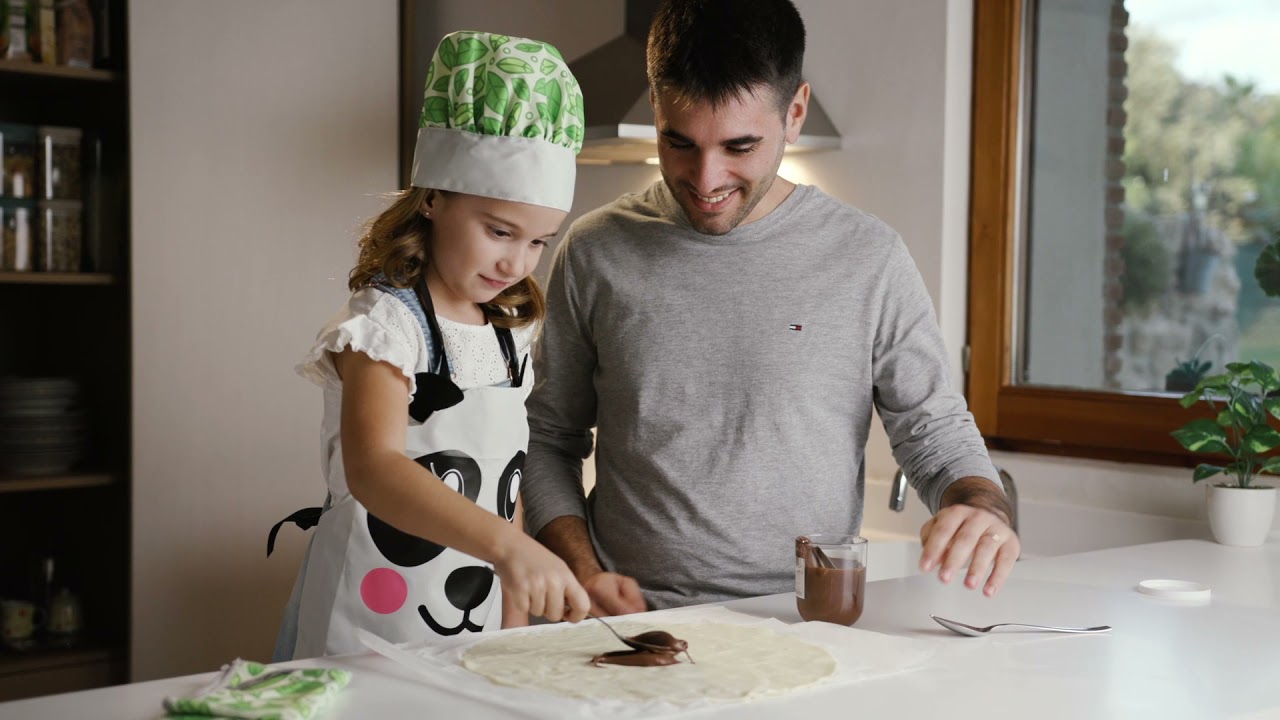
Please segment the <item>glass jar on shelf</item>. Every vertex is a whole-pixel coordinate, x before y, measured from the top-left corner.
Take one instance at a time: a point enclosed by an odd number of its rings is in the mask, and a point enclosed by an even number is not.
[[[80,200],[82,191],[81,168],[81,130],[77,128],[42,126],[38,128],[38,162],[40,186],[39,198],[47,200]]]
[[[39,202],[39,238],[36,255],[37,269],[49,272],[77,272],[81,270],[82,236],[82,205],[80,201],[64,200],[44,200]]]
[[[28,271],[33,269],[35,232],[34,231],[36,208],[34,201],[0,198],[0,237],[0,271]]]
[[[3,164],[3,176],[0,180],[0,197],[21,198],[32,198],[35,192],[35,181],[37,133],[35,126],[11,124],[0,124],[0,154]]]

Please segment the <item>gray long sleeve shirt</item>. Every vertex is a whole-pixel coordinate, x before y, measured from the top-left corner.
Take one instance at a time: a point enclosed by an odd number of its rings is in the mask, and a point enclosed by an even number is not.
[[[950,387],[945,352],[930,299],[908,251],[896,233],[881,221],[808,186],[799,186],[770,215],[718,237],[695,232],[662,181],[643,192],[626,196],[575,221],[558,251],[548,287],[548,313],[535,370],[539,380],[528,402],[531,437],[522,491],[529,529],[535,534],[557,516],[586,516],[596,551],[605,568],[637,578],[651,606],[659,608],[789,591],[794,579],[793,542],[796,535],[820,532],[855,534],[860,528],[864,490],[864,456],[874,404],[883,419],[896,457],[924,502],[935,512],[948,484],[965,476],[980,476],[999,482],[964,399]],[[582,461],[592,448],[591,428],[596,427],[596,485],[590,498],[583,498]]]

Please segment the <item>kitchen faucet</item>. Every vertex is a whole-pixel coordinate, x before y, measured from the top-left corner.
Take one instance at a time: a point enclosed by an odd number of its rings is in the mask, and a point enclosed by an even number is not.
[[[1012,512],[1010,524],[1014,532],[1018,533],[1018,503],[1016,485],[1011,474],[999,466],[995,466],[1005,494],[1009,502]],[[905,473],[900,466],[896,472],[891,487],[889,502],[889,508],[896,512],[902,512],[905,506],[908,484]]]

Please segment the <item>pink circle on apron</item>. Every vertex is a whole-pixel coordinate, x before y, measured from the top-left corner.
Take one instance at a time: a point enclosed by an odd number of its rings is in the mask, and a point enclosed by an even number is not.
[[[399,573],[389,568],[377,568],[366,574],[361,583],[361,596],[368,609],[380,614],[389,614],[397,611],[403,606],[407,598],[407,583]]]

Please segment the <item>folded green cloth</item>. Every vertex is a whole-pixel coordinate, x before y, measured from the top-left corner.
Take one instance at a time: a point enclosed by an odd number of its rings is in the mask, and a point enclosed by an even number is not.
[[[191,697],[168,697],[163,702],[169,720],[184,719],[233,718],[255,720],[309,720],[350,682],[350,672],[338,669],[309,669],[275,670],[261,664],[237,659],[222,668],[217,679]]]

